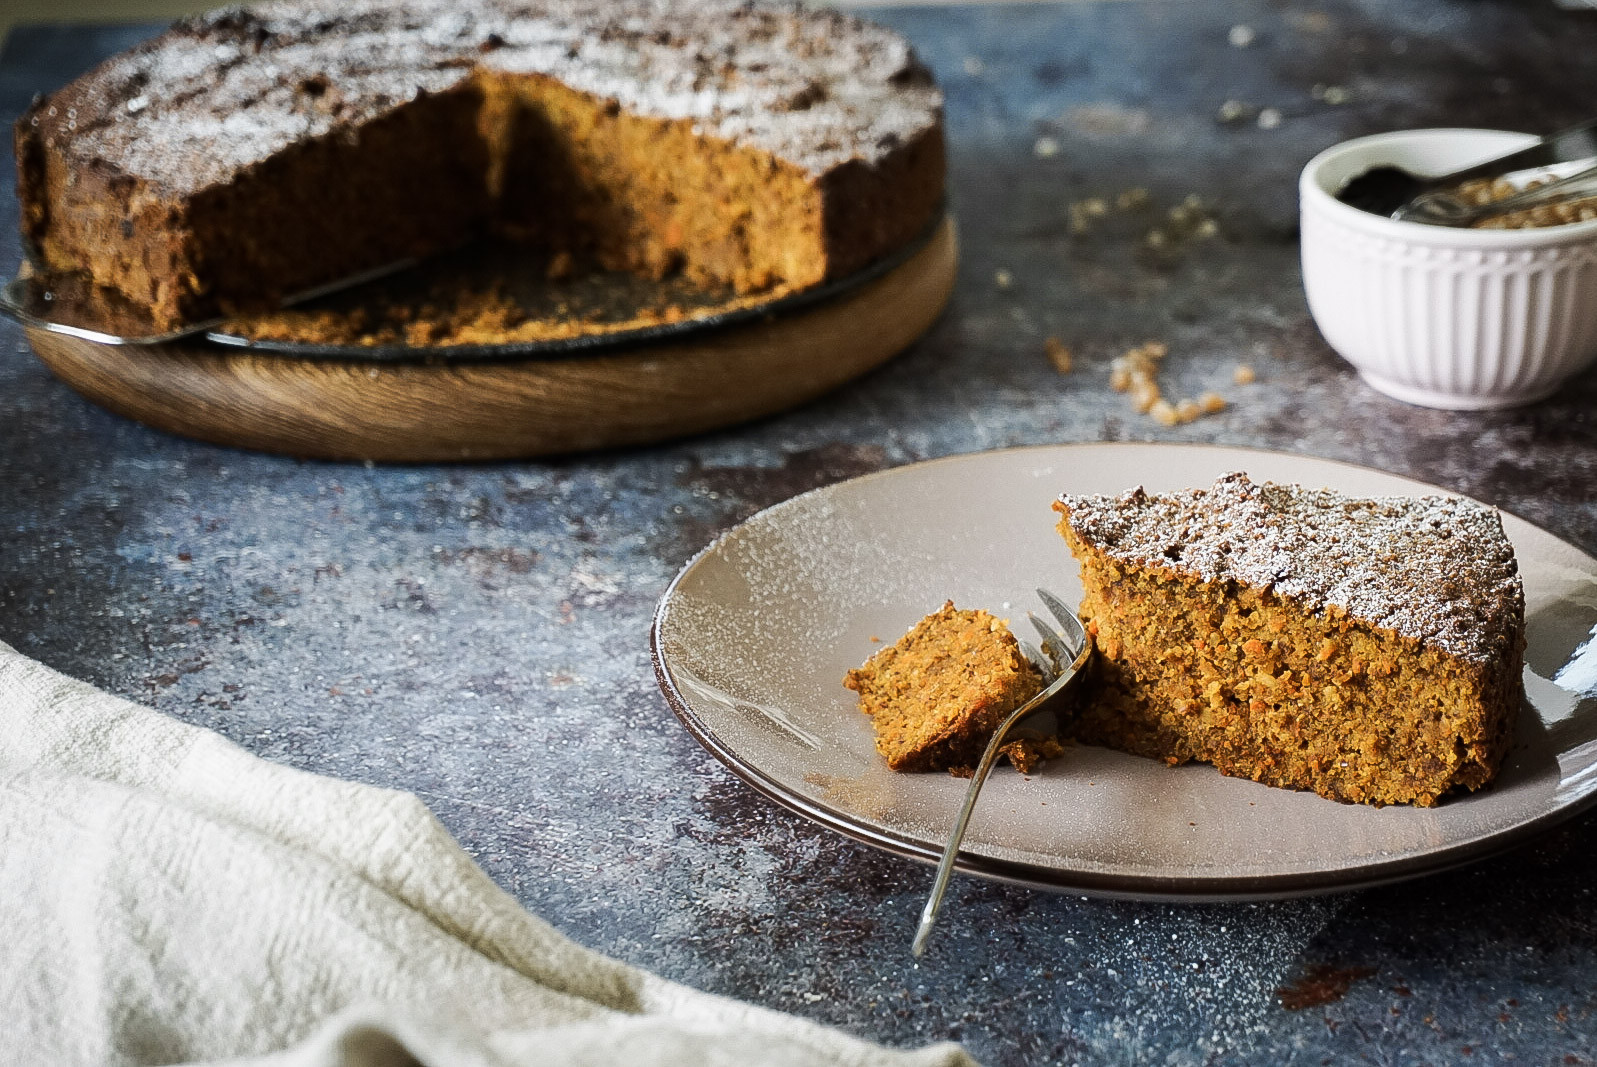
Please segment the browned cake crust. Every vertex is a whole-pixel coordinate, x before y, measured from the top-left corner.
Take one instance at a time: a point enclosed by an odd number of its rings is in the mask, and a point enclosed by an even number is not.
[[[1251,482],[1231,473],[1210,488],[1152,497],[1139,489],[1118,497],[1064,496],[1056,504],[1061,532],[1081,566],[1085,595],[1080,612],[1096,645],[1095,685],[1071,731],[1077,739],[1171,762],[1208,761],[1224,773],[1350,802],[1433,804],[1451,789],[1476,789],[1492,780],[1508,750],[1522,694],[1523,594],[1513,553],[1496,511],[1473,502],[1442,497],[1359,500],[1323,490]]]
[[[843,685],[859,694],[860,710],[871,717],[877,734],[877,749],[895,772],[946,770],[960,776],[970,776],[997,726],[1011,713],[1042,689],[1042,678],[1023,653],[1004,621],[981,609],[960,611],[948,600],[940,610],[922,619],[897,643],[879,650],[861,667],[848,672]],[[1005,745],[1002,752],[1022,773],[1029,773],[1036,764],[1061,752],[1057,741],[1025,741]]]
[[[942,196],[941,95],[902,37],[846,15],[730,0],[382,0],[279,0],[188,19],[34,103],[15,130],[24,236],[49,268],[83,270],[149,308],[163,325],[271,305],[282,296],[400,258],[429,254],[490,226],[539,243],[579,249],[610,267],[657,274],[673,270],[750,291],[775,285],[804,286],[850,272],[909,240],[926,225]]]

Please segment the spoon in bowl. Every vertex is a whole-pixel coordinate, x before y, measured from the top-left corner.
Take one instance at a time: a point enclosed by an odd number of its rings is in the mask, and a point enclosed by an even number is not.
[[[1487,205],[1469,205],[1448,193],[1454,186],[1476,179],[1501,177],[1526,171],[1560,166],[1556,181],[1519,195],[1529,198],[1509,210],[1520,210],[1534,202],[1569,194],[1565,184],[1597,175],[1597,120],[1592,120],[1542,138],[1532,145],[1463,169],[1439,176],[1420,176],[1394,165],[1377,166],[1349,180],[1337,195],[1337,200],[1368,212],[1396,219],[1447,226],[1467,226],[1489,215],[1502,213],[1503,201]]]

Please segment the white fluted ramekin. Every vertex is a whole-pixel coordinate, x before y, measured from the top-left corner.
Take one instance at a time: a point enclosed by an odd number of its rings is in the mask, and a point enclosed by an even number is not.
[[[1390,220],[1343,204],[1334,197],[1348,180],[1378,165],[1395,164],[1417,174],[1445,174],[1533,142],[1532,135],[1472,129],[1427,129],[1375,135],[1344,142],[1309,161],[1300,180],[1302,266],[1310,311],[1328,342],[1376,389],[1405,402],[1438,408],[1475,409],[1506,407],[1543,399],[1597,358],[1597,221],[1543,228],[1508,230],[1457,229]]]

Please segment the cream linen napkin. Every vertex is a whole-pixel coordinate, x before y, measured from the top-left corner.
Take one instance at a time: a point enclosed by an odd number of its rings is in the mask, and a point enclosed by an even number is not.
[[[494,1067],[529,1064],[598,1065],[838,1064],[924,1067],[973,1063],[956,1045],[896,1053],[789,1016],[691,990],[583,949],[522,908],[478,869],[418,799],[408,794],[319,777],[262,761],[210,731],[186,725],[63,676],[0,644],[0,1060],[8,1064],[163,1064],[212,1061],[279,1067]]]

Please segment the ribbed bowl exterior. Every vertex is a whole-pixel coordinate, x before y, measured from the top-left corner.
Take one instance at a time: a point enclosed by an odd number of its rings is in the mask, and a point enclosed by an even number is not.
[[[1597,224],[1526,230],[1457,230],[1395,222],[1348,208],[1329,197],[1323,175],[1309,173],[1335,149],[1306,168],[1301,206],[1302,262],[1310,311],[1328,342],[1376,388],[1407,402],[1447,408],[1488,408],[1525,403],[1543,398],[1597,358]],[[1490,131],[1413,131],[1462,135]]]

